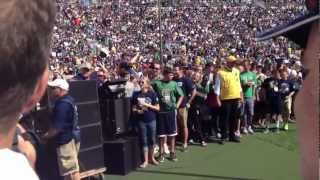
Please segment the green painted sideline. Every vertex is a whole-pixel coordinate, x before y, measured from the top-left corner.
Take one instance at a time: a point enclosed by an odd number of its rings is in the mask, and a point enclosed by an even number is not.
[[[190,146],[189,151],[184,153],[178,152],[177,156],[179,160],[175,162],[166,161],[159,166],[150,166],[145,169],[140,169],[125,176],[106,175],[106,180],[210,180],[253,180],[257,179],[270,180],[299,180],[299,167],[298,165],[299,159],[296,130],[294,125],[290,125],[290,130],[279,134],[271,133],[267,134],[257,133],[254,135],[243,136],[241,144],[231,143],[227,143],[224,145],[209,143],[208,147],[204,148],[199,146]]]

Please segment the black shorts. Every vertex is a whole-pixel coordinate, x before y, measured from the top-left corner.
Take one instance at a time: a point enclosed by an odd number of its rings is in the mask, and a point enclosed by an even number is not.
[[[177,134],[177,128],[176,113],[175,111],[172,111],[168,112],[162,112],[158,113],[157,126],[157,133],[159,137],[172,136],[176,136]]]
[[[260,102],[256,102],[254,108],[255,109],[254,112],[255,112],[254,114],[259,117],[262,117],[266,115],[267,114],[266,107],[266,103],[263,101],[258,101]]]
[[[281,113],[281,104],[279,100],[279,102],[277,101],[269,101],[271,102],[267,102],[266,105],[266,113],[269,114],[273,114],[280,115]]]

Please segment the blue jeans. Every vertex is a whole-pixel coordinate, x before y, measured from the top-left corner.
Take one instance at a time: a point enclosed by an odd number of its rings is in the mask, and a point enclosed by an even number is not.
[[[252,125],[252,121],[254,113],[254,102],[253,98],[245,98],[244,101],[243,107],[244,123],[244,127],[246,127],[246,128]]]
[[[149,148],[153,148],[156,143],[156,120],[152,120],[154,121],[148,122],[139,121],[138,126],[139,124],[139,131],[141,144],[144,152],[148,151]]]

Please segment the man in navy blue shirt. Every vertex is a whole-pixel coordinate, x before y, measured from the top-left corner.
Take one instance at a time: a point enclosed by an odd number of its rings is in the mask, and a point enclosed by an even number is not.
[[[175,79],[174,79],[177,83],[177,84],[182,90],[184,94],[184,97],[182,102],[180,106],[177,110],[177,120],[179,124],[180,130],[180,134],[182,131],[182,136],[179,136],[182,138],[183,144],[183,151],[187,151],[188,133],[187,121],[188,119],[188,108],[190,108],[190,105],[195,96],[196,93],[194,85],[191,79],[185,76],[182,68],[178,65],[176,65],[174,71],[175,69]]]
[[[74,99],[68,94],[69,86],[68,81],[61,79],[56,79],[53,81],[48,83],[50,89],[50,93],[51,97],[55,100],[54,108],[52,114],[52,126],[49,130],[44,136],[44,139],[54,138],[57,148],[57,157],[59,168],[60,175],[64,177],[64,179],[69,179],[80,180],[79,166],[78,159],[78,155],[80,144],[80,130],[78,124],[78,117],[77,108],[75,104]]]
[[[279,88],[281,103],[281,113],[284,125],[283,126],[283,130],[287,131],[289,127],[288,128],[288,123],[291,112],[292,98],[295,92],[294,86],[294,82],[288,79],[288,72],[284,70],[282,71],[281,72],[281,79],[279,83]]]
[[[269,125],[271,122],[272,117],[275,116],[276,122],[276,132],[279,132],[279,119],[281,112],[281,98],[279,90],[279,86],[280,80],[281,79],[280,74],[278,70],[274,70],[272,73],[272,77],[268,78],[263,82],[262,87],[264,94],[265,92],[266,102],[266,109],[267,113],[266,122],[266,128],[264,132],[264,133],[268,133],[269,131]]]

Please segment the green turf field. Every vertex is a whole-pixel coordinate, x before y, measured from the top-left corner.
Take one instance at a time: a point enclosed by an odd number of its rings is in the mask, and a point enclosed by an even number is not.
[[[231,143],[227,143],[222,145],[211,143],[205,148],[198,146],[190,146],[189,151],[184,153],[178,151],[178,162],[171,162],[167,160],[159,166],[150,166],[145,169],[140,169],[125,176],[106,175],[106,180],[207,180],[211,179],[232,180],[252,180],[256,179],[273,180],[292,180],[299,179],[299,168],[298,163],[299,159],[296,135],[296,130],[294,126],[290,126],[290,130],[279,134],[271,133],[266,135],[261,133],[256,133],[255,135],[243,136],[241,144]]]

